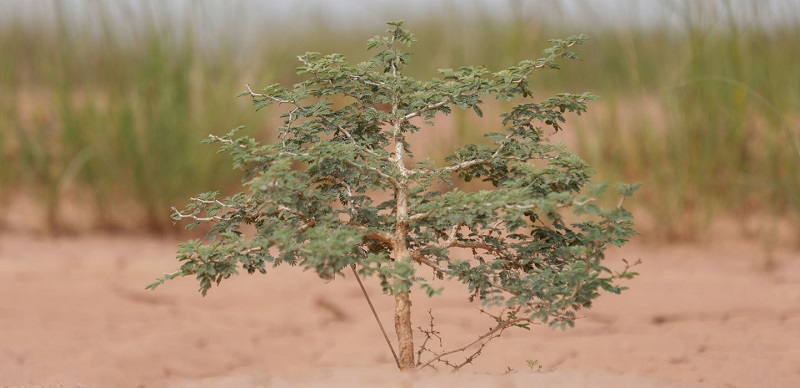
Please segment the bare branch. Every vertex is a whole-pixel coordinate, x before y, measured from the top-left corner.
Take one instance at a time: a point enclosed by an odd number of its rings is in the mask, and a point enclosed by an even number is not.
[[[191,219],[195,221],[220,221],[224,219],[220,216],[199,217],[195,214],[183,214],[175,207],[170,208],[173,212],[174,216],[176,216],[180,219]]]
[[[442,339],[439,331],[435,330],[434,321],[434,317],[430,308],[428,312],[430,317],[429,325],[429,329],[423,329],[422,327],[418,327],[418,330],[424,334],[425,338],[419,348],[417,355],[417,367],[419,368],[421,364],[422,356],[425,351],[435,354],[434,352],[427,348],[427,344],[430,340],[434,338],[438,339],[440,349],[442,346]],[[431,365],[428,366],[437,369]]]
[[[496,316],[486,313],[494,318],[498,322],[497,325],[476,339],[464,345],[452,350],[437,354],[430,360],[419,366],[422,368],[429,366],[435,362],[446,362],[443,357],[456,353],[465,351],[474,345],[479,344],[479,348],[466,358],[466,360],[460,364],[454,366],[448,362],[446,364],[453,366],[455,372],[465,365],[470,363],[478,356],[489,341],[500,336],[504,330],[512,326],[524,323],[533,323],[529,318],[516,318],[507,320],[503,320],[501,316]],[[518,313],[519,307],[516,311]]]

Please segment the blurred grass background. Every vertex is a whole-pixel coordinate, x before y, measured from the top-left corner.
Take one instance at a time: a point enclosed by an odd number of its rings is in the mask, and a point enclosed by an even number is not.
[[[290,2],[278,17],[261,21],[246,17],[254,5],[270,8],[270,2],[231,1],[225,8],[198,1],[184,2],[167,12],[156,2],[88,1],[75,8],[75,2],[37,2],[22,11],[7,6],[0,21],[0,225],[11,229],[21,201],[32,202],[36,212],[24,214],[52,232],[82,228],[163,231],[178,231],[169,218],[169,206],[182,205],[191,195],[217,188],[235,189],[239,181],[227,158],[201,142],[209,133],[220,134],[244,124],[248,134],[268,141],[275,119],[265,112],[255,113],[247,100],[233,98],[248,82],[255,88],[277,81],[288,85],[294,82],[295,56],[306,51],[343,52],[354,62],[366,59],[365,39],[383,31],[385,20],[403,19],[418,38],[410,74],[421,77],[433,76],[437,68],[476,64],[499,70],[526,58],[537,58],[549,39],[589,33],[590,43],[577,49],[582,62],[565,63],[562,70],[535,74],[531,82],[541,100],[553,93],[590,91],[601,97],[586,116],[570,120],[564,140],[598,169],[600,179],[643,182],[644,186],[632,205],[648,224],[648,235],[674,239],[697,237],[716,219],[736,220],[742,230],[770,241],[781,222],[800,231],[800,75],[796,53],[800,50],[799,17],[772,22],[760,2],[671,0],[613,3],[627,6],[617,12],[635,15],[623,23],[596,23],[591,1],[559,1],[535,8],[523,0],[496,1],[508,11],[505,16],[490,12],[488,3],[445,1],[430,9],[403,10],[373,3],[358,10],[361,19],[343,23],[307,1]],[[451,143],[431,142],[427,154],[437,159],[463,142],[479,141],[486,124],[469,113],[453,113]],[[800,7],[788,0],[774,13],[800,15]],[[639,21],[633,8],[656,7],[655,15]],[[580,22],[568,21],[577,4],[586,17]]]

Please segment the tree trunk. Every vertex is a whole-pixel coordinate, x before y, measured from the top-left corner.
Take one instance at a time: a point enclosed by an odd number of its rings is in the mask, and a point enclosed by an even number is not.
[[[396,211],[396,225],[393,246],[393,257],[398,262],[406,262],[411,261],[407,245],[407,239],[409,227],[408,210],[408,172],[404,161],[405,139],[402,132],[402,121],[394,121],[392,131],[395,144],[395,153],[393,158],[398,170],[400,177],[395,187]],[[395,290],[395,328],[398,340],[399,352],[399,366],[402,371],[412,370],[416,368],[415,361],[412,324],[411,317],[410,284],[405,287],[401,287],[407,291]],[[392,114],[396,116],[400,103],[400,98],[395,93],[392,103]],[[395,58],[392,63],[393,75],[398,78],[396,64],[399,59]],[[395,279],[396,282],[404,282],[408,280]]]
[[[395,329],[397,334],[399,350],[399,364],[401,370],[412,370],[416,368],[414,357],[414,353],[413,332],[411,320],[411,302],[409,296],[411,291],[405,291],[395,293]]]
[[[395,291],[395,328],[398,340],[399,352],[399,364],[401,370],[412,370],[416,368],[415,361],[413,335],[411,316],[410,285],[403,288],[407,291]],[[407,187],[403,181],[403,185],[396,191],[396,199],[397,221],[394,239],[393,255],[397,262],[411,261],[407,247],[408,220],[407,195]],[[407,280],[396,279],[395,282],[404,282]]]

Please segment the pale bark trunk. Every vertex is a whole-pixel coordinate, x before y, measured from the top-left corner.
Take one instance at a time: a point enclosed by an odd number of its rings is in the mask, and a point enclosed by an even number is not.
[[[411,308],[410,291],[396,291],[395,296],[395,328],[398,340],[400,369],[405,370],[416,369],[414,351],[413,330],[411,320]],[[407,211],[407,192],[405,187],[401,187],[396,191],[397,221],[394,239],[394,257],[396,261],[408,261],[410,258],[407,247],[407,236],[408,230]]]
[[[399,364],[401,370],[412,370],[416,367],[415,362],[413,333],[411,319],[411,302],[409,297],[410,293],[408,290],[404,292],[397,292],[395,295],[396,306],[395,307],[395,327],[398,339],[399,353]]]
[[[408,171],[403,160],[405,141],[401,132],[402,121],[395,121],[393,125],[393,134],[395,145],[394,160],[401,176],[395,188],[396,209],[396,226],[393,244],[393,254],[395,262],[411,261],[407,246],[407,238],[409,226],[408,211]],[[395,328],[398,340],[399,354],[399,365],[401,370],[412,370],[416,368],[415,361],[413,335],[411,319],[411,310],[410,291],[395,291]],[[400,100],[396,93],[392,102],[392,114],[397,116]],[[392,66],[392,73],[394,77],[398,77],[397,67],[393,61]],[[410,289],[410,284],[403,288]],[[394,281],[400,282],[399,278]]]

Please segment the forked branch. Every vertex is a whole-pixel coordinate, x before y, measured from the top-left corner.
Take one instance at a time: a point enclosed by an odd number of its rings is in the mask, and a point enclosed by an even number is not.
[[[433,367],[433,363],[442,363],[452,368],[454,372],[459,370],[466,365],[471,363],[479,356],[486,345],[493,339],[501,336],[506,329],[513,326],[518,326],[533,323],[529,318],[519,318],[515,315],[522,309],[519,307],[509,312],[506,310],[501,311],[499,315],[492,315],[481,308],[480,312],[493,318],[497,323],[494,327],[474,340],[464,345],[454,349],[440,353],[436,353],[426,347],[428,341],[434,337],[438,338],[441,346],[441,338],[438,331],[435,331],[433,321],[433,315],[429,313],[431,317],[429,329],[418,328],[426,337],[421,346],[418,352],[418,368]],[[471,351],[465,359],[458,364],[450,361],[445,357],[458,353],[464,352],[477,345],[476,349]],[[423,363],[420,356],[426,351],[433,354],[433,358]],[[507,314],[508,318],[503,318],[503,313]]]

